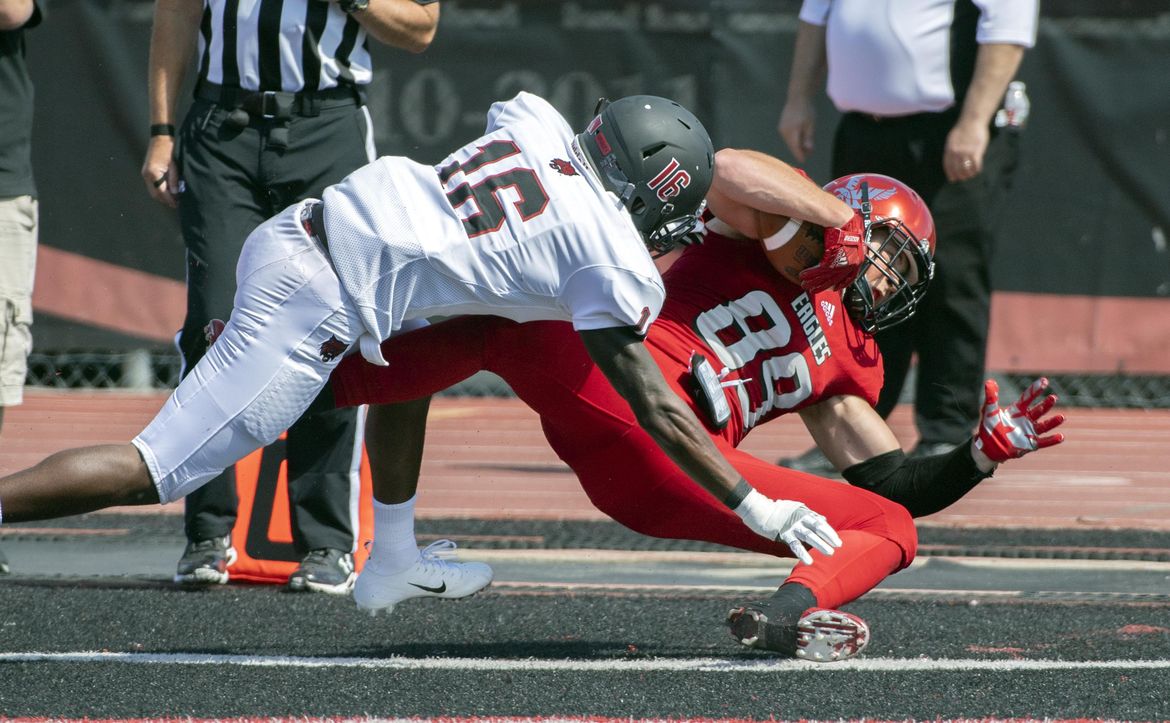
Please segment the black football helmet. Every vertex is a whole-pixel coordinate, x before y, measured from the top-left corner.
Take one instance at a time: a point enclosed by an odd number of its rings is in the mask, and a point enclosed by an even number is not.
[[[656,96],[638,95],[625,97],[612,102],[601,98],[594,118],[575,139],[607,190],[615,193],[631,214],[635,226],[641,233],[648,249],[657,256],[692,238],[698,211],[712,182],[714,161],[713,145],[704,127],[692,113],[674,101]]]

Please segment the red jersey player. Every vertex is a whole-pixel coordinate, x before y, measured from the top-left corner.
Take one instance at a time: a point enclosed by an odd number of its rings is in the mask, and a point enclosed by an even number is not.
[[[653,536],[702,540],[782,556],[798,555],[816,564],[798,564],[772,599],[737,606],[728,616],[733,636],[747,645],[824,662],[852,657],[868,643],[868,627],[858,617],[836,610],[914,560],[917,538],[911,516],[931,513],[955,501],[993,470],[995,463],[1059,441],[1061,436],[1039,437],[1063,420],[1059,415],[1042,420],[1056,398],[1030,405],[1044,386],[1039,383],[1007,411],[989,394],[987,420],[971,446],[936,458],[907,461],[891,431],[872,408],[882,383],[881,359],[870,332],[910,315],[931,274],[933,226],[921,199],[903,184],[883,176],[865,175],[835,180],[825,189],[861,209],[869,248],[860,277],[842,290],[807,291],[775,270],[785,259],[776,247],[796,230],[783,215],[818,213],[799,203],[816,187],[773,158],[742,151],[720,151],[710,198],[712,212],[702,244],[688,247],[664,276],[668,300],[644,342],[671,386],[705,422],[720,451],[765,497],[798,500],[824,515],[844,543],[832,555],[798,550],[755,533],[734,512],[688,478],[640,427],[629,407],[591,360],[570,326],[562,322],[517,323],[492,317],[461,317],[389,340],[382,347],[392,366],[382,370],[351,357],[332,375],[337,404],[396,403],[431,394],[484,369],[498,374],[539,414],[547,441],[576,474],[594,505],[628,528]],[[735,448],[754,427],[794,410],[854,485],[843,485],[767,463]],[[387,449],[377,444],[380,408],[371,407],[370,454],[377,475]]]

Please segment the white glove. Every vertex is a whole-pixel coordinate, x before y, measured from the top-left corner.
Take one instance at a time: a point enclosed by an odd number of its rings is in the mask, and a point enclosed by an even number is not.
[[[751,530],[768,539],[786,543],[801,562],[810,565],[814,562],[805,548],[805,544],[827,555],[832,555],[835,548],[840,547],[842,543],[841,539],[823,516],[813,511],[800,502],[788,500],[772,500],[753,489],[734,510]]]

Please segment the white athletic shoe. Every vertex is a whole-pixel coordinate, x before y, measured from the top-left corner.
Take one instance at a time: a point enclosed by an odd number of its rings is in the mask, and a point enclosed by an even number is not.
[[[381,573],[373,557],[367,560],[354,586],[353,597],[358,608],[373,615],[382,610],[390,612],[397,603],[414,597],[433,597],[453,599],[471,596],[486,587],[492,581],[493,571],[489,565],[478,562],[458,562],[451,560],[457,545],[451,540],[443,539],[432,543],[421,550],[419,558],[410,568],[394,574]]]

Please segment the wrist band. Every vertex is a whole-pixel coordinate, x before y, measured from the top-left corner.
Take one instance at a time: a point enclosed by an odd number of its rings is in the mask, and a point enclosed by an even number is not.
[[[804,222],[799,219],[791,218],[779,231],[762,241],[766,250],[774,250],[780,248],[789,242],[796,234]]]
[[[176,131],[174,124],[159,123],[150,125],[150,137],[161,136],[174,136]]]
[[[754,489],[745,479],[741,478],[735,487],[723,498],[723,503],[730,509],[735,510]]]

